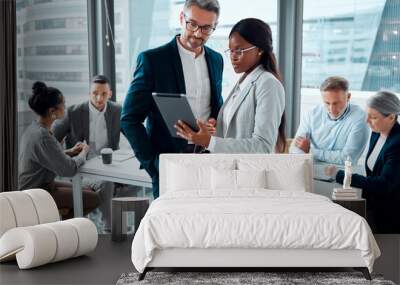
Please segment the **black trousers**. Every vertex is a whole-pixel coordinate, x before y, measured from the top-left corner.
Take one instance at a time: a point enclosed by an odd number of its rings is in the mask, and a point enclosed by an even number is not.
[[[210,152],[203,147],[198,145],[192,144],[187,144],[185,148],[180,152],[183,153],[208,153]]]

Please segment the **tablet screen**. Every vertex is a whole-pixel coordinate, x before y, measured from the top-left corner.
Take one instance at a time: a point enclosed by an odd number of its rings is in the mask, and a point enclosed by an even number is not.
[[[194,131],[198,131],[198,129],[194,115],[185,94],[165,93],[158,93],[154,92],[152,95],[155,102],[172,137],[181,138],[176,134],[176,130],[174,126],[179,119],[184,122],[191,127]]]

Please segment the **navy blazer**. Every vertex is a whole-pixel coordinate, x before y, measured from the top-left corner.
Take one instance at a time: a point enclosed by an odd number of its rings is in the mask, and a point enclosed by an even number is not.
[[[378,156],[372,171],[367,167],[367,161],[378,140],[380,134],[373,132],[371,135],[369,148],[365,164],[367,176],[356,174],[352,174],[351,186],[357,187],[363,189],[363,196],[367,201],[367,209],[375,225],[372,225],[376,232],[383,233],[400,233],[400,209],[399,211],[400,203],[400,125],[396,122],[392,128]],[[339,171],[336,177],[336,181],[342,184],[344,177],[344,171]]]
[[[176,37],[173,37],[172,41],[160,47],[148,50],[139,54],[133,80],[130,85],[123,106],[121,117],[121,127],[123,132],[127,138],[141,164],[141,168],[145,168],[151,176],[158,174],[158,155],[161,153],[177,153],[182,151],[187,144],[186,140],[175,138],[171,136],[152,97],[152,92],[180,93],[186,93],[182,64],[178,49]],[[211,117],[216,118],[223,101],[221,94],[222,86],[223,59],[220,54],[207,47],[204,47],[210,81],[211,95]],[[143,125],[143,121],[147,118],[146,129]]]

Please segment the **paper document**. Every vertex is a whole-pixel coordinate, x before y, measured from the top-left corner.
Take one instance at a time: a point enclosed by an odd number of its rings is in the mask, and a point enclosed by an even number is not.
[[[134,157],[134,154],[130,153],[120,153],[114,152],[113,155],[113,161],[121,162],[132,158]]]

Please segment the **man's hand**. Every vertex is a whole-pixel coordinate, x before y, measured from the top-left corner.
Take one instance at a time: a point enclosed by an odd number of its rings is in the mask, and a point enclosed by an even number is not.
[[[310,140],[308,138],[302,137],[296,137],[295,140],[295,146],[299,148],[305,152],[305,153],[309,153],[310,149]]]
[[[84,146],[85,144],[86,143],[79,142],[75,144],[72,148],[65,150],[65,153],[70,156],[72,157],[79,154]]]
[[[83,144],[82,142],[81,150],[79,154],[81,156],[85,158],[86,160],[87,154],[88,154],[90,149],[89,145],[84,142]]]
[[[209,123],[205,123],[198,120],[196,120],[199,130],[198,132],[193,131],[188,125],[183,122],[179,120],[175,126],[174,126],[177,130],[177,135],[189,141],[191,141],[195,144],[206,148],[210,145],[209,144],[211,138],[211,134],[209,131]]]

